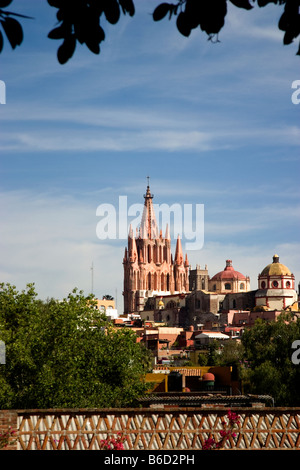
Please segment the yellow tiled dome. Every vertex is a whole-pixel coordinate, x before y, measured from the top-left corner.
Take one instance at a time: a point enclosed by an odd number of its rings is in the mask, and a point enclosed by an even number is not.
[[[279,256],[275,254],[273,257],[273,263],[270,264],[265,267],[261,273],[261,276],[286,275],[291,275],[291,273],[289,269],[284,265],[280,263],[279,262]]]

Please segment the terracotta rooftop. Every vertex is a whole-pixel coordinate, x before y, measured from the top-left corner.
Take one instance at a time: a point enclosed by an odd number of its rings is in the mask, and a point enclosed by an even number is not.
[[[201,369],[195,368],[173,368],[172,366],[172,372],[179,372],[186,376],[195,376],[199,377],[203,375],[206,372]],[[167,367],[161,366],[157,366],[156,368],[155,366],[155,371],[164,371],[171,370]]]

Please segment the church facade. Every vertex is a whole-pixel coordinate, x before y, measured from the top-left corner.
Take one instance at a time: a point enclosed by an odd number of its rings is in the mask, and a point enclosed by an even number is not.
[[[123,260],[124,274],[124,287],[123,291],[124,301],[124,314],[137,313],[143,311],[148,298],[163,295],[172,295],[178,293],[185,293],[189,291],[189,262],[186,254],[184,258],[180,236],[178,236],[176,246],[174,260],[171,251],[171,239],[168,226],[166,228],[165,235],[163,235],[157,224],[156,218],[153,205],[153,197],[148,183],[146,193],[144,196],[144,206],[141,223],[135,234],[132,227],[129,228],[128,241]]]

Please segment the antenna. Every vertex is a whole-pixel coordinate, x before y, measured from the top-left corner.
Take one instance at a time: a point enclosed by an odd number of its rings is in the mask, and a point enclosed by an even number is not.
[[[90,270],[91,268],[91,285],[92,289],[91,290],[91,294],[93,294],[93,289],[94,291],[93,287],[94,277],[94,270],[93,261]]]

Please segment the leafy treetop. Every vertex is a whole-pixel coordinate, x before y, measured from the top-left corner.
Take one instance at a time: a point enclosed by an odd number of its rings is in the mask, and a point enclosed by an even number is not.
[[[47,0],[48,4],[57,10],[56,15],[59,24],[49,32],[48,37],[55,40],[63,40],[57,51],[57,58],[60,64],[65,64],[74,54],[77,43],[86,45],[90,51],[96,54],[100,54],[100,45],[105,39],[105,32],[103,28],[103,19],[113,25],[117,24],[122,14],[133,17],[135,13],[135,5],[133,0]],[[283,41],[285,45],[291,44],[300,34],[300,0],[176,0],[174,4],[165,2],[159,4],[154,10],[152,16],[154,21],[159,21],[167,17],[176,19],[176,27],[183,36],[188,37],[193,29],[199,28],[208,35],[208,39],[214,42],[218,41],[218,35],[225,23],[228,1],[238,8],[252,10],[256,1],[259,7],[264,7],[268,4],[284,5],[284,9],[278,23],[278,28],[284,32]],[[4,33],[0,31],[0,52],[2,52],[5,34],[13,50],[23,42],[23,30],[21,24],[16,18],[32,18],[27,16],[12,12],[6,9],[14,0],[0,0],[0,25]],[[300,45],[296,55],[300,55]]]
[[[83,408],[131,406],[147,387],[143,379],[149,367],[149,352],[137,342],[135,333],[128,329],[114,329],[108,322],[105,316],[96,307],[92,296],[85,296],[76,289],[61,301],[50,298],[45,302],[38,299],[33,284],[29,284],[23,292],[17,291],[15,287],[8,284],[0,284],[0,339],[5,345],[5,364],[0,364],[0,409],[52,408],[56,407],[69,408],[79,407]]]

